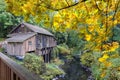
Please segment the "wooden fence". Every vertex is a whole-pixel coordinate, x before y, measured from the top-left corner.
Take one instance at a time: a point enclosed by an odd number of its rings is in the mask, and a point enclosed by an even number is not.
[[[34,75],[27,70],[27,69],[20,65],[15,62],[2,53],[0,51],[0,80],[43,80],[38,77],[39,76]]]

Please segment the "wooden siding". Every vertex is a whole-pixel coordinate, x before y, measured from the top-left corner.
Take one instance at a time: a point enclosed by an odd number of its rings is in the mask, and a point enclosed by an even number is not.
[[[36,42],[36,37],[34,36],[30,38],[25,41],[24,40],[23,46],[25,50],[25,52],[35,51],[36,49],[36,44],[35,40]]]
[[[22,33],[33,32],[33,31],[23,25],[20,25],[19,27],[15,29],[12,33]]]
[[[41,49],[42,47],[42,35],[36,35],[36,47],[37,49]]]
[[[56,41],[53,37],[45,35],[39,34],[36,36],[36,48],[39,49],[50,47],[52,47],[56,46]]]
[[[29,52],[34,51],[38,54],[46,54],[47,53],[47,55],[49,51],[47,51],[49,47],[50,48],[51,48],[55,46],[56,46],[56,41],[53,37],[40,34],[38,35],[36,35],[26,40],[22,43],[21,41],[21,43],[15,42],[8,43],[7,50],[7,52],[11,55],[17,55],[24,56],[25,54],[25,53]]]
[[[7,51],[9,55],[15,55],[24,56],[26,52],[35,51],[36,50],[36,46],[34,45],[36,45],[35,40],[35,36],[34,36],[30,38],[25,41],[20,43],[16,42],[12,42],[8,43],[7,47]],[[31,42],[31,44],[28,43]]]
[[[24,52],[23,48],[24,50],[23,45],[22,43],[8,43],[7,47],[7,51],[9,55],[24,55],[23,52]]]
[[[34,75],[31,73],[25,68],[20,65],[19,65],[15,62],[9,58],[5,55],[0,52],[0,80],[42,80],[42,79],[35,75]]]

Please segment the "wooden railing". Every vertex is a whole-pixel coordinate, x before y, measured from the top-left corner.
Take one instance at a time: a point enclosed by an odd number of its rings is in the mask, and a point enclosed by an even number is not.
[[[0,80],[43,80],[41,79],[35,75],[34,75],[27,70],[27,69],[20,65],[15,62],[2,53],[0,51]]]

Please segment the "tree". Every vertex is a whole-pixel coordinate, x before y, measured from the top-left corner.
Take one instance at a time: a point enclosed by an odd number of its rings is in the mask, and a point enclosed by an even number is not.
[[[60,0],[62,1],[58,0],[24,0],[5,0],[7,4],[8,11],[9,11],[16,15],[23,15],[25,18],[25,20],[28,20],[31,15],[36,17],[36,22],[42,21],[43,18],[44,20],[48,26],[49,27],[56,31],[57,30],[62,32],[67,30],[67,31],[72,29],[73,30],[77,30],[75,31],[79,32],[80,37],[87,41],[87,42],[84,49],[85,49],[84,53],[88,52],[94,56],[95,56],[91,62],[99,68],[93,68],[93,64],[91,66],[93,69],[93,71],[100,68],[100,74],[94,73],[94,75],[98,80],[99,78],[101,79],[105,78],[108,79],[108,76],[110,76],[110,74],[119,75],[112,72],[114,68],[117,72],[120,65],[116,66],[115,65],[113,62],[115,61],[115,59],[120,57],[117,51],[117,49],[119,46],[118,42],[112,41],[109,38],[113,36],[112,31],[116,24],[118,24],[120,21],[120,0]],[[54,14],[52,18],[51,19],[51,15],[47,13],[51,13]],[[107,71],[105,70],[107,70],[111,71],[109,75],[108,75]],[[112,70],[108,69],[108,67],[112,68]],[[115,57],[113,59],[113,56],[117,56]],[[117,79],[119,78],[118,76]],[[17,10],[16,8],[17,6]],[[96,57],[97,55],[97,59]]]
[[[16,25],[22,21],[22,17],[16,17],[12,14],[11,13],[6,11],[5,8],[6,10],[6,6],[4,0],[1,0],[0,3],[0,37],[5,38],[10,30],[14,27],[16,26],[14,25]]]

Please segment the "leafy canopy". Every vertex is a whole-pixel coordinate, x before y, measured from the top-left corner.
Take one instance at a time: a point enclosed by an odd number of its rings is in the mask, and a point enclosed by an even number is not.
[[[87,41],[85,48],[88,51],[100,52],[101,54],[101,56],[99,56],[97,61],[100,65],[102,63],[104,66],[105,67],[101,69],[100,77],[104,78],[106,75],[106,73],[104,69],[105,68],[106,70],[108,66],[109,67],[117,67],[119,66],[110,66],[113,64],[112,61],[108,61],[109,59],[113,60],[116,59],[111,57],[117,55],[116,58],[120,57],[119,56],[117,52],[114,52],[119,46],[119,44],[118,43],[114,41],[109,41],[110,37],[113,37],[112,31],[115,26],[115,25],[120,23],[120,0],[5,0],[7,4],[7,10],[11,12],[16,15],[21,15],[25,17],[25,20],[28,20],[30,16],[34,16],[36,21],[37,22],[44,21],[44,25],[45,25],[51,28],[56,31],[57,30],[62,32],[67,30],[67,31],[72,29],[73,30],[77,30],[75,31],[79,32],[80,37]],[[113,52],[115,53],[113,54],[108,54],[112,52]]]

